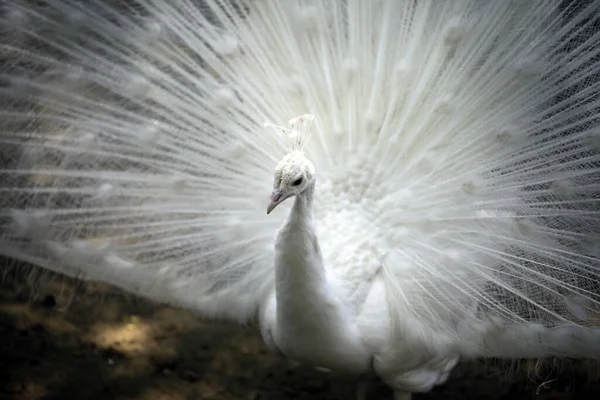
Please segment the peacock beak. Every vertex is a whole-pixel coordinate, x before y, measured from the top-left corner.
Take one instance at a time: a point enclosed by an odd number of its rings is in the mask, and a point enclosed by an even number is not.
[[[279,189],[274,189],[271,195],[269,204],[267,208],[267,214],[271,214],[269,213],[278,205],[285,200],[282,193]]]

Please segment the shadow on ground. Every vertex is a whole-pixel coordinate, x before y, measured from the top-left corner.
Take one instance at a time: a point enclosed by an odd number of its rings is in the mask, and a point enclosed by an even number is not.
[[[118,291],[101,285],[76,283],[61,279],[48,282],[41,291],[31,292],[32,282],[9,279],[0,285],[0,399],[29,400],[95,399],[150,400],[218,400],[353,399],[355,380],[292,365],[288,361],[268,352],[255,329],[228,324],[206,322],[189,312],[122,296]],[[513,364],[510,372],[491,363],[463,366],[452,380],[431,393],[414,396],[418,399],[559,399],[600,398],[597,366],[585,363],[561,364],[559,372],[551,365],[522,362]],[[369,391],[370,399],[391,399],[391,391],[375,381]]]

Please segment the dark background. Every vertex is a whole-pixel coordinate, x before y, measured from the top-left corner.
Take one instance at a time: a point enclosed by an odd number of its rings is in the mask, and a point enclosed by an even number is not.
[[[319,399],[323,400],[354,399],[356,379],[317,371],[303,366],[295,367],[288,361],[267,351],[255,327],[205,321],[190,312],[136,299],[103,285],[78,282],[42,272],[29,273],[29,268],[23,265],[4,274],[0,292],[0,399],[29,400],[89,399],[152,400],[252,400]],[[600,363],[576,360],[544,361],[527,360],[510,362],[487,360],[460,365],[447,383],[426,394],[416,395],[415,399],[479,399],[519,399],[558,400],[600,398]],[[374,378],[369,388],[369,400],[392,400],[392,392]],[[0,265],[10,263],[0,258]]]

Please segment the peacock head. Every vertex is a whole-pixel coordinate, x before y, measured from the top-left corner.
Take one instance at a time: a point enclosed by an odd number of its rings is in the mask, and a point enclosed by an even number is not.
[[[312,183],[315,177],[315,166],[299,151],[293,151],[286,155],[276,166],[274,178],[274,187],[267,210],[267,214],[284,201],[289,198],[300,194]]]
[[[287,127],[275,127],[281,130],[288,137],[290,144],[290,151],[278,164],[275,169],[274,180],[274,187],[267,210],[267,215],[280,204],[287,199],[300,194],[313,183],[315,176],[315,166],[305,156],[303,150],[310,136],[309,128],[315,117],[310,114],[305,114],[288,121]],[[270,127],[275,125],[268,124]]]

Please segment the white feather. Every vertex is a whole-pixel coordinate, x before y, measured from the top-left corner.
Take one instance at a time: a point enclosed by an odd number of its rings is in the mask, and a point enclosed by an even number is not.
[[[459,357],[600,357],[600,20],[600,0],[566,3],[556,0],[365,1],[194,0],[125,2],[58,0],[46,3],[4,1],[0,10],[0,129],[0,253],[70,276],[107,282],[142,296],[194,309],[202,315],[244,321],[258,317],[268,346],[321,367],[352,365],[352,372],[368,372],[371,367],[399,391],[424,391],[445,380]],[[294,254],[293,242],[279,246],[292,253],[277,254],[275,237],[290,209],[291,200],[265,216],[275,165],[286,153],[286,137],[263,123],[279,124],[306,113],[315,115],[310,137],[295,138],[318,173],[310,234],[318,240],[321,254]],[[302,265],[325,272],[312,282],[322,290],[315,298],[276,297],[276,257],[303,259]],[[306,307],[303,326],[277,319],[279,301]],[[311,324],[318,327],[312,336],[297,334]]]

